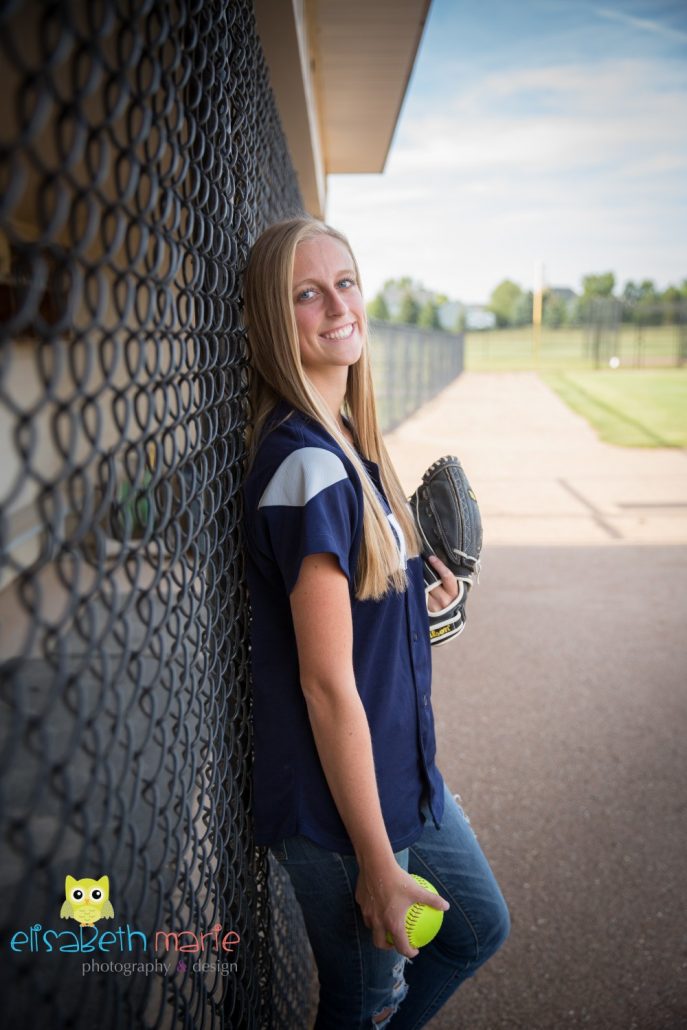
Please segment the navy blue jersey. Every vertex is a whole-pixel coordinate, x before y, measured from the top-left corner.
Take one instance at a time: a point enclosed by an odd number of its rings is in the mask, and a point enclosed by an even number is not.
[[[402,593],[391,590],[379,601],[355,599],[354,586],[363,525],[363,493],[356,469],[330,434],[315,421],[282,403],[275,409],[244,485],[244,522],[247,547],[247,575],[252,612],[251,655],[254,696],[254,812],[257,843],[271,844],[300,833],[326,848],[350,855],[354,850],[331,795],[318,756],[300,683],[298,657],[289,599],[306,555],[326,552],[334,555],[349,582],[353,632],[353,663],[356,683],[369,723],[382,813],[393,850],[401,850],[416,840],[422,831],[421,798],[427,796],[437,825],[443,815],[443,784],[435,763],[435,733],[430,699],[431,667],[428,620],[420,558],[407,559],[403,535],[383,493],[377,464],[363,461],[387,514],[399,547],[399,561],[407,566],[408,588]]]

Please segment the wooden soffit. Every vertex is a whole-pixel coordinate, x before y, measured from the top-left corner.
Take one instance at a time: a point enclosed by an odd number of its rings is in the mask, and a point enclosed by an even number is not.
[[[414,64],[431,0],[350,0],[343,4],[338,0],[254,0],[256,19],[278,108],[306,205],[313,214],[323,215],[327,173],[378,173],[383,171]]]

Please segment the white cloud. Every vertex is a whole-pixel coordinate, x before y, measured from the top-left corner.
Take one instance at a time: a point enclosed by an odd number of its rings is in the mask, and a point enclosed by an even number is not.
[[[602,18],[615,21],[629,27],[656,34],[678,41],[687,41],[687,32],[654,20],[632,16],[623,11],[611,8],[595,8],[593,13]]]
[[[676,129],[687,117],[686,91],[666,82],[665,70],[652,62],[628,61],[609,61],[592,72],[586,67],[528,69],[489,77],[481,86],[456,99],[447,112],[407,119],[400,142],[390,156],[389,170],[465,170],[505,166],[512,168],[582,168],[644,149],[665,146],[673,151],[678,141]],[[553,110],[547,114],[532,113],[524,103],[521,109],[501,111],[504,98],[516,98],[533,90],[545,95]]]
[[[577,287],[582,274],[592,270],[613,268],[619,279],[653,277],[663,285],[687,275],[687,252],[681,257],[687,194],[687,146],[681,126],[687,123],[687,71],[659,61],[610,59],[589,68],[582,63],[494,73],[451,97],[443,98],[440,110],[406,114],[384,176],[332,176],[328,219],[348,232],[358,252],[369,294],[390,276],[409,274],[460,299],[480,300],[506,275],[529,286],[536,257],[543,256],[557,283]]]

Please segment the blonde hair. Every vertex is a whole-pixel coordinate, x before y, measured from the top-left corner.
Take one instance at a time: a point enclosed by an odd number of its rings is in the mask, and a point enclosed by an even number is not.
[[[302,367],[292,291],[293,272],[296,249],[301,242],[326,234],[344,244],[350,255],[360,285],[358,265],[345,236],[327,225],[311,218],[297,217],[271,225],[258,239],[252,249],[244,279],[245,318],[252,359],[250,394],[253,424],[248,434],[248,461],[250,466],[254,460],[268,417],[280,399],[317,421],[334,439],[350,460],[358,473],[364,496],[363,531],[355,583],[356,596],[360,599],[378,599],[391,588],[402,592],[407,584],[406,572],[399,564],[398,546],[379,497],[359,454],[344,435],[321,395],[307,377]],[[404,534],[408,555],[418,555],[418,539],[406,498],[383,441],[377,418],[369,356],[367,326],[365,322],[361,358],[349,368],[343,409],[350,419],[362,454],[379,465],[381,481],[390,506]]]

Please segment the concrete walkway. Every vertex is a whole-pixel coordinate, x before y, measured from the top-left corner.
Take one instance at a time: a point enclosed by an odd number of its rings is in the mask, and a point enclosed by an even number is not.
[[[687,543],[687,450],[622,448],[601,442],[585,419],[570,410],[533,372],[493,374],[467,372],[386,438],[403,484],[411,492],[430,463],[443,453],[456,453],[461,460],[480,501],[486,544],[532,544]]]
[[[388,437],[392,456],[409,492],[430,462],[446,452],[460,455],[480,502],[485,532],[482,580],[469,600],[467,629],[459,639],[434,652],[434,700],[441,770],[454,793],[459,792],[509,902],[513,923],[511,938],[501,953],[460,990],[430,1025],[433,1030],[556,1030],[585,1027],[594,1030],[671,1030],[687,1026],[687,963],[683,914],[686,893],[687,725],[687,452],[627,450],[599,443],[594,432],[531,373],[465,375]]]

